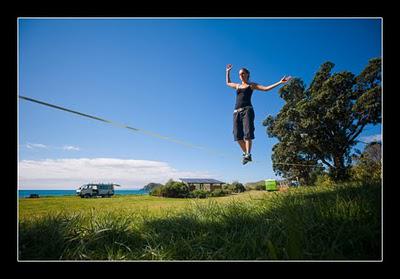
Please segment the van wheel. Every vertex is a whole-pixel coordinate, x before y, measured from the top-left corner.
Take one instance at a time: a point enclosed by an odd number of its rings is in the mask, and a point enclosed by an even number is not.
[[[90,194],[86,194],[85,193],[84,198],[90,198]]]

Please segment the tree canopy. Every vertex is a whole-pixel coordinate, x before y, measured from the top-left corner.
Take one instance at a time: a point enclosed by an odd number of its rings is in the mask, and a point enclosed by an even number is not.
[[[348,71],[332,73],[334,64],[329,61],[322,64],[312,81],[308,89],[300,78],[294,78],[279,90],[280,97],[286,102],[280,111],[275,117],[269,115],[263,122],[269,137],[276,137],[280,141],[273,147],[272,159],[274,172],[287,178],[298,177],[304,183],[309,182],[315,172],[320,172],[326,167],[331,177],[335,180],[342,180],[347,178],[351,164],[351,149],[357,142],[357,138],[364,129],[366,125],[371,124],[375,125],[381,122],[381,58],[370,59],[368,64],[358,76]]]

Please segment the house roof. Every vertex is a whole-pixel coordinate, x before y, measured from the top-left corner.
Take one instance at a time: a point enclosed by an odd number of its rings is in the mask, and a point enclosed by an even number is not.
[[[180,178],[181,181],[185,183],[203,184],[224,184],[226,183],[215,179],[211,179],[195,178]]]

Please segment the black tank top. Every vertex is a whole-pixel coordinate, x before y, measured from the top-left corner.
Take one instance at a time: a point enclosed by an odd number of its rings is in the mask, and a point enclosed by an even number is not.
[[[248,88],[239,88],[235,91],[237,92],[236,98],[236,102],[235,109],[243,108],[244,107],[248,106],[252,106],[251,102],[251,98],[253,91],[251,88],[251,86],[246,87]]]

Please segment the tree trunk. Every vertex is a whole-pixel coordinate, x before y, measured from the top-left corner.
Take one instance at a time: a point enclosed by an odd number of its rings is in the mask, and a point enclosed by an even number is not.
[[[347,179],[348,177],[347,169],[344,164],[344,159],[343,155],[335,155],[333,159],[334,166],[331,169],[331,174],[332,178],[336,181],[342,181]]]

